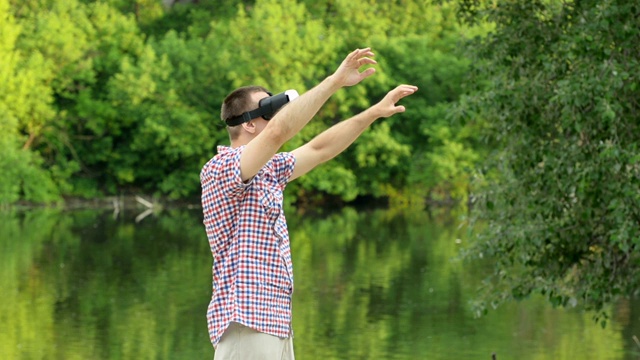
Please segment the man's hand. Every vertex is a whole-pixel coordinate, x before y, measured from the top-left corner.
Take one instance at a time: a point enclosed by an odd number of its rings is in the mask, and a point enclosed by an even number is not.
[[[369,47],[364,49],[357,49],[352,52],[346,57],[333,75],[332,75],[337,85],[341,87],[346,86],[352,86],[357,84],[365,78],[370,76],[375,73],[375,68],[368,68],[360,73],[359,69],[363,66],[368,64],[373,65],[377,64],[377,62],[369,57],[375,56]]]
[[[387,93],[387,95],[378,103],[372,106],[371,110],[373,110],[376,117],[389,117],[397,113],[405,112],[405,107],[401,105],[396,107],[396,103],[403,98],[412,94],[416,92],[419,89],[415,86],[411,85],[399,85],[399,86]]]

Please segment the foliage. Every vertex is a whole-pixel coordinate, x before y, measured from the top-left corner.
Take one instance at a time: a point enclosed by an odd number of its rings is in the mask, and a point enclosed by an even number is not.
[[[477,144],[477,129],[483,123],[475,118],[464,121],[454,121],[452,106],[464,91],[465,76],[468,72],[470,62],[455,46],[462,40],[446,32],[431,38],[415,36],[390,41],[383,49],[384,53],[390,54],[388,62],[393,74],[391,78],[407,83],[419,83],[421,87],[420,96],[408,98],[406,102],[407,112],[388,120],[401,142],[411,146],[411,158],[404,161],[405,166],[398,172],[405,175],[406,179],[402,184],[409,187],[412,193],[427,195],[434,200],[443,200],[451,196],[460,200],[466,199],[470,174],[478,162],[483,149]],[[422,69],[418,73],[415,69]]]
[[[2,17],[2,75],[5,80],[0,86],[0,111],[8,153],[0,165],[7,171],[2,180],[0,202],[8,204],[21,200],[51,202],[66,196],[95,197],[139,192],[176,199],[196,199],[199,195],[198,169],[215,153],[215,145],[228,143],[228,134],[218,119],[221,100],[235,87],[257,83],[277,92],[293,88],[303,93],[333,71],[344,55],[356,47],[372,46],[377,53],[378,73],[360,86],[341,90],[322,108],[315,120],[283,148],[290,151],[337,122],[349,117],[383,97],[386,92],[401,82],[419,85],[421,91],[405,101],[409,112],[377,123],[341,156],[286,188],[293,201],[320,201],[331,197],[350,202],[361,196],[385,197],[403,193],[424,196],[430,193],[444,193],[465,198],[470,168],[480,158],[472,125],[450,122],[448,106],[464,91],[461,84],[470,62],[457,49],[460,40],[484,27],[460,25],[455,17],[457,7],[453,3],[422,0],[396,2],[275,0],[179,2],[167,6],[158,0],[71,0],[62,2],[50,0],[3,1],[0,10]]]
[[[534,292],[543,293],[551,303],[561,306],[579,305],[599,311],[619,296],[637,294],[640,288],[640,158],[637,145],[640,139],[639,69],[640,35],[639,5],[635,2],[613,1],[498,1],[485,8],[480,2],[468,1],[466,15],[495,22],[496,30],[478,44],[476,71],[490,80],[489,88],[465,99],[461,113],[474,114],[488,121],[485,133],[488,147],[495,149],[488,164],[478,176],[479,195],[475,205],[475,221],[487,224],[485,231],[479,232],[479,244],[472,253],[492,257],[496,262],[495,273],[488,288],[492,302],[523,298]],[[607,317],[596,316],[604,324]]]
[[[10,204],[22,199],[39,202],[51,202],[58,199],[58,188],[52,175],[53,169],[44,169],[40,166],[42,162],[40,154],[30,151],[30,147],[34,140],[40,133],[44,132],[55,115],[55,111],[51,106],[51,92],[45,84],[49,79],[51,72],[47,70],[44,58],[39,52],[31,54],[20,51],[16,44],[23,30],[9,11],[9,3],[5,0],[0,0],[0,144],[4,154],[0,159],[0,196],[0,205]]]

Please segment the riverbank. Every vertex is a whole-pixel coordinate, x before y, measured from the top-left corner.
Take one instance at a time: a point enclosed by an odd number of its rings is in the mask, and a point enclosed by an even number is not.
[[[11,205],[3,205],[2,208],[32,209],[33,208],[59,208],[67,210],[94,209],[111,209],[115,210],[130,209],[189,208],[200,208],[200,204],[199,199],[177,200],[146,195],[123,195],[119,196],[111,196],[100,198],[91,198],[91,199],[75,197],[66,197],[60,201],[55,203],[46,203],[18,202]]]
[[[69,210],[96,209],[104,209],[117,211],[126,210],[156,210],[181,208],[185,209],[197,209],[201,208],[200,198],[183,199],[177,200],[159,196],[128,194],[129,195],[109,196],[94,198],[66,197],[55,203],[37,203],[22,201],[12,204],[0,204],[0,209],[20,209],[24,210],[33,209],[51,208]],[[325,197],[322,202],[299,199],[294,206],[300,210],[306,211],[316,208],[332,208],[346,206],[354,206],[360,208],[403,208],[407,207],[414,208],[418,207],[430,209],[439,208],[455,208],[461,203],[449,196],[438,199],[428,197],[416,202],[415,200],[403,197],[395,197],[391,199],[387,197],[377,198],[367,196],[359,197],[352,201],[346,202],[337,197]],[[470,207],[470,202],[466,205]]]

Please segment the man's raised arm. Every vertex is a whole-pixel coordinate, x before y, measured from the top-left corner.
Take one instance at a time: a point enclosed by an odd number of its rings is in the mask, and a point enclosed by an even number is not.
[[[329,128],[314,138],[306,144],[292,151],[296,159],[296,165],[290,181],[305,174],[320,164],[329,160],[341,153],[350,145],[376,120],[380,118],[386,118],[405,111],[405,107],[397,104],[401,99],[414,93],[419,89],[415,86],[411,85],[400,85],[387,93],[387,94],[381,101],[362,112]]]
[[[248,143],[242,153],[240,163],[242,180],[246,181],[250,179],[268,162],[284,143],[293,137],[307,124],[329,97],[342,87],[355,85],[375,72],[375,68],[369,68],[361,72],[359,70],[362,66],[376,64],[370,57],[374,55],[370,48],[354,50],[346,57],[336,71],[316,86],[282,108],[269,122],[262,132]]]

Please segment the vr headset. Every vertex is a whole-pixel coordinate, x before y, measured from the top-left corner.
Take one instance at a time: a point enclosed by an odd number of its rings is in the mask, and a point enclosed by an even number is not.
[[[268,92],[269,96],[260,100],[258,108],[250,111],[245,112],[238,116],[225,120],[228,127],[236,126],[258,117],[262,117],[266,120],[270,120],[281,107],[299,96],[297,91],[293,89],[274,95]]]

